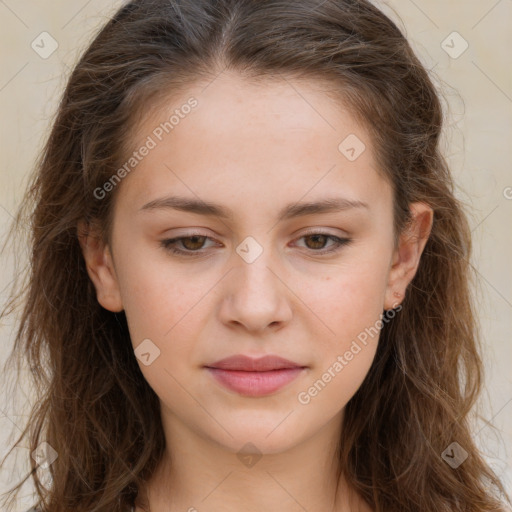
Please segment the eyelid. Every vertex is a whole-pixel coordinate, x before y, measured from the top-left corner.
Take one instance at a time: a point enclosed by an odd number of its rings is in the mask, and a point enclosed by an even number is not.
[[[297,230],[298,234],[294,239],[295,240],[302,237],[310,235],[319,234],[340,238],[350,238],[349,232],[345,231],[341,233],[332,233],[325,231],[331,228],[319,227],[311,227],[306,229],[305,227],[306,231]],[[195,229],[191,227],[192,231],[187,231],[182,234],[180,233],[174,236],[168,238],[167,240],[174,239],[187,238],[196,236],[209,238],[218,242],[215,237],[203,232],[193,230]]]
[[[330,249],[323,249],[317,250],[305,248],[310,254],[319,256],[338,253],[343,247],[352,243],[353,239],[347,236],[338,236],[328,232],[323,228],[313,228],[301,233],[294,241],[310,236],[318,235],[325,236],[329,239],[334,242],[334,247]],[[196,250],[177,249],[173,246],[184,239],[195,237],[207,238],[205,239],[219,242],[212,237],[202,233],[193,231],[172,238],[161,240],[160,245],[166,250],[178,256],[191,257],[191,258],[205,256],[208,250],[202,249]]]
[[[300,236],[298,238],[305,236],[317,234],[323,234],[321,235],[331,236],[339,238],[348,238],[349,236],[347,232],[340,234],[330,233],[332,232],[326,231],[330,228],[314,227],[310,227],[312,228],[306,228],[306,231],[300,232]]]

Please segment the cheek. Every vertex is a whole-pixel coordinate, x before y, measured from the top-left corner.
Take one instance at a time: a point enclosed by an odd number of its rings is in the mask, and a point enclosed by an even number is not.
[[[359,257],[354,255],[353,261],[347,261],[330,269],[329,274],[319,279],[312,276],[304,280],[298,293],[302,297],[307,297],[306,303],[320,323],[321,338],[326,344],[326,349],[329,353],[333,350],[341,350],[362,332],[372,327],[378,321],[383,310],[388,271],[385,259],[366,254]],[[372,253],[379,254],[379,250]]]
[[[171,272],[169,267],[161,264],[154,259],[152,264],[142,265],[131,263],[125,267],[128,271],[121,277],[123,301],[132,345],[140,368],[147,382],[155,392],[165,403],[179,405],[184,401],[188,403],[186,394],[180,384],[186,382],[185,374],[197,363],[194,341],[198,334],[198,315],[204,314],[201,298],[205,295],[204,289],[175,271]],[[151,355],[145,359],[141,355],[146,353]]]
[[[381,318],[388,271],[387,261],[384,256],[387,248],[376,249],[375,245],[371,250],[362,251],[346,261],[320,280],[304,282],[303,294],[309,293],[308,307],[315,313],[313,322],[309,327],[310,332],[314,332],[315,360],[308,383],[297,397],[301,405],[313,403],[327,415],[335,414],[349,401],[359,388],[372,364],[376,351],[382,325]],[[311,290],[317,290],[312,295]]]
[[[199,286],[199,283],[188,279],[180,271],[179,267],[171,268],[169,264],[165,262],[165,258],[155,257],[154,250],[152,256],[140,248],[133,250],[118,259],[118,275],[120,290],[130,332],[132,343],[135,348],[143,339],[151,339],[161,350],[173,342],[173,351],[179,348],[179,340],[187,339],[191,336],[187,332],[193,324],[194,308],[200,301],[204,293],[204,287]]]
[[[375,355],[376,343],[364,345],[356,341],[348,347],[347,351],[340,350],[338,354],[333,356],[324,367],[318,368],[316,372],[312,372],[311,379],[297,395],[297,401],[300,407],[304,408],[305,413],[311,412],[314,416],[325,418],[334,416],[342,410],[361,386],[370,368]]]
[[[325,325],[320,329],[309,326],[315,346],[315,359],[309,377],[297,396],[297,400],[300,405],[308,408],[310,403],[322,417],[333,416],[343,408],[357,391],[365,378],[372,364],[377,348],[381,325],[383,285],[377,274],[366,275],[353,272],[341,275],[336,279],[330,278],[324,279],[324,284],[328,284],[325,293],[316,295],[310,309],[318,313]]]

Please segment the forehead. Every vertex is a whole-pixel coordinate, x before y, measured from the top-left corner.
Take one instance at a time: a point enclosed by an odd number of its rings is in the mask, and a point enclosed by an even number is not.
[[[150,139],[152,147],[122,183],[126,201],[139,206],[167,192],[216,200],[240,199],[240,204],[257,197],[281,204],[308,194],[308,199],[339,189],[347,197],[371,202],[379,199],[386,199],[383,180],[376,169],[372,146],[368,133],[350,112],[325,92],[323,83],[293,81],[286,78],[252,82],[232,73],[223,73],[214,80],[198,82],[168,99],[160,102],[144,120],[135,127],[132,147],[135,152]]]

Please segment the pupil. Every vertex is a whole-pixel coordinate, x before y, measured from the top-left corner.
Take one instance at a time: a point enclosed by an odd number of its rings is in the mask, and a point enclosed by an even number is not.
[[[202,244],[200,241],[200,240],[206,238],[203,236],[196,236],[189,237],[183,240],[185,246],[186,246],[188,241],[192,241],[192,246],[194,246],[190,249],[195,249],[199,248]],[[198,247],[194,244],[199,244],[199,247]],[[199,243],[198,241],[199,239]]]
[[[320,237],[321,241],[322,241],[323,238],[325,243],[325,235],[320,234],[318,235],[311,235],[307,238],[314,239],[318,240]],[[320,242],[320,247],[323,246],[323,243]],[[315,248],[318,248],[318,246],[315,246]]]

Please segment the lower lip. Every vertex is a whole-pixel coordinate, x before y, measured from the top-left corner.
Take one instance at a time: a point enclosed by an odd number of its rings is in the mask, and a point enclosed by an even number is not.
[[[216,380],[229,389],[245,396],[255,397],[267,395],[277,391],[296,378],[305,369],[300,367],[260,372],[255,372],[232,370],[226,370],[207,367],[207,368]]]

